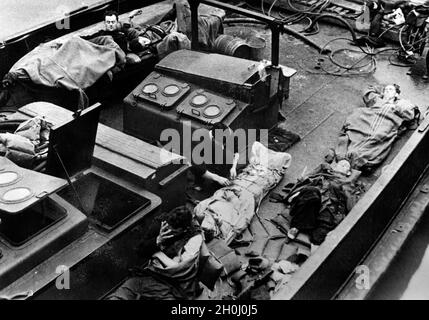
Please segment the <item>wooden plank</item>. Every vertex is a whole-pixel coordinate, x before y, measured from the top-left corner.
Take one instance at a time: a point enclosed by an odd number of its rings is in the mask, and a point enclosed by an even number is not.
[[[94,158],[100,161],[109,163],[109,164],[126,171],[145,180],[149,178],[152,175],[156,173],[156,170],[152,168],[142,164],[143,163],[122,156],[122,155],[112,152],[96,144],[94,151]]]
[[[66,109],[58,106],[51,103],[40,101],[42,102],[36,102],[28,104],[20,108],[19,112],[27,116],[32,117],[41,116],[45,118],[49,122],[54,125],[57,125],[69,121],[73,120],[73,112]]]
[[[101,147],[116,153],[121,154],[134,161],[145,165],[154,169],[157,169],[163,166],[184,158],[179,155],[167,151],[147,143],[134,137],[101,124],[99,124],[96,141],[96,144]]]

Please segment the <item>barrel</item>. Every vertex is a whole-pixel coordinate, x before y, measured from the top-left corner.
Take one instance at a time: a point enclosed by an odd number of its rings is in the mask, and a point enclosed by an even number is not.
[[[223,54],[241,58],[249,59],[250,55],[250,49],[245,40],[240,38],[222,34],[216,38],[214,46],[215,51]]]
[[[266,46],[266,42],[263,38],[256,36],[251,36],[247,38],[246,42],[249,47],[250,52],[250,59],[253,60],[259,61],[263,59],[264,57],[264,51]]]

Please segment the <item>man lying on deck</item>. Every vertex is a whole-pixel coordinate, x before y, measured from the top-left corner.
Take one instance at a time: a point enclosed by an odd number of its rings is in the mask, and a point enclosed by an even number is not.
[[[45,101],[60,105],[72,110],[78,108],[82,109],[88,106],[90,100],[95,102],[105,98],[106,93],[110,96],[110,90],[105,90],[115,78],[115,74],[123,70],[122,79],[134,74],[135,66],[153,68],[153,57],[161,59],[171,52],[181,49],[190,49],[190,13],[189,5],[186,0],[176,0],[173,8],[162,20],[159,25],[129,27],[125,24],[120,24],[116,13],[108,11],[105,15],[105,28],[88,36],[73,36],[66,39],[41,44],[28,53],[15,63],[1,81],[0,88],[0,108],[17,109],[29,103],[37,101]],[[211,48],[218,34],[223,32],[222,20],[224,15],[223,13],[199,15],[199,41],[203,48]],[[122,80],[121,86],[126,86],[127,82]]]
[[[140,254],[144,257],[149,257],[149,261],[145,266],[135,269],[132,277],[128,279],[114,292],[107,297],[108,300],[156,300],[191,299],[196,297],[200,292],[198,274],[200,263],[200,252],[203,245],[203,238],[201,230],[198,224],[194,219],[190,210],[183,206],[155,218],[139,247]]]
[[[85,36],[82,36],[83,39],[88,40],[101,36],[111,36],[114,40],[124,52],[129,52],[128,44],[133,40],[138,38],[139,32],[135,29],[129,26],[127,27],[123,24],[118,21],[118,13],[115,11],[107,11],[104,15],[104,24],[105,28],[93,34]]]
[[[371,86],[369,88],[364,95],[363,99],[366,107],[357,108],[346,120],[339,138],[339,142],[335,151],[337,160],[347,160],[353,169],[361,170],[369,170],[380,164],[388,155],[396,139],[401,132],[401,129],[408,127],[413,123],[418,120],[420,113],[418,108],[410,102],[399,97],[400,91],[400,87],[395,84],[390,84],[381,89]]]
[[[175,0],[172,10],[164,16],[158,26],[148,26],[149,28],[143,27],[137,39],[130,40],[130,50],[134,53],[142,52],[149,48],[161,59],[171,52],[182,49],[190,49],[191,45],[190,41],[191,37],[191,13],[189,4],[187,0]],[[219,34],[223,34],[223,23],[224,11],[218,11],[214,10],[213,12],[207,12],[199,14],[198,21],[198,38],[199,44],[202,50],[211,51],[214,47],[215,41]]]

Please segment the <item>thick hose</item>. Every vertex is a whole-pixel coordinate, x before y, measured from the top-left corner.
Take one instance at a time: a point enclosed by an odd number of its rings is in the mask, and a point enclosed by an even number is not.
[[[323,18],[330,18],[338,20],[344,24],[350,32],[352,36],[353,41],[356,42],[357,39],[356,34],[354,30],[350,24],[344,19],[343,18],[333,14],[327,14],[329,13],[325,14],[318,15],[306,29],[307,30],[310,32],[311,32],[311,30],[318,21]]]

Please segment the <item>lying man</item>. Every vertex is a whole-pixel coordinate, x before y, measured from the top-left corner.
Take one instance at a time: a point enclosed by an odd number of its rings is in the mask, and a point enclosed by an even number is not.
[[[402,128],[418,120],[420,113],[418,108],[408,101],[399,97],[400,91],[400,87],[395,84],[388,84],[381,90],[372,86],[371,85],[363,97],[366,108],[357,108],[346,120],[341,133],[337,147],[335,151],[337,160],[348,160],[353,169],[362,170],[370,169],[378,165],[386,158],[390,151],[394,142],[398,136]]]
[[[118,13],[114,11],[107,11],[104,15],[104,24],[105,28],[93,34],[85,36],[82,36],[83,39],[88,40],[93,39],[97,37],[104,36],[111,36],[113,39],[125,53],[129,52],[129,43],[133,40],[138,38],[139,33],[136,29],[126,26],[118,21]]]
[[[137,38],[130,41],[130,50],[134,53],[138,54],[149,49],[161,59],[171,52],[182,49],[191,49],[191,13],[188,1],[184,0],[175,0],[172,10],[164,16],[160,23],[156,26],[148,26],[149,28],[143,27],[142,31]],[[203,50],[213,50],[216,37],[224,32],[222,23],[225,12],[222,10],[213,10],[214,8],[209,9],[210,7],[204,9],[204,5],[201,5],[199,10],[198,25],[198,38],[199,44]]]
[[[192,299],[200,293],[199,288],[198,273],[200,266],[200,252],[203,245],[203,238],[201,230],[198,224],[194,219],[190,210],[183,206],[155,218],[139,247],[140,254],[144,257],[150,256],[149,261],[144,267],[140,267],[135,270],[133,276],[127,280],[113,293],[108,296],[107,300],[137,300],[141,299],[152,300]]]
[[[206,242],[214,237],[218,237],[224,239],[228,245],[233,241],[235,237],[246,229],[255,214],[258,210],[263,199],[283,178],[285,173],[291,162],[291,157],[288,153],[272,151],[259,142],[255,141],[251,148],[251,154],[249,163],[230,184],[219,189],[209,198],[198,203],[194,210],[194,214],[200,223],[205,235]]]

